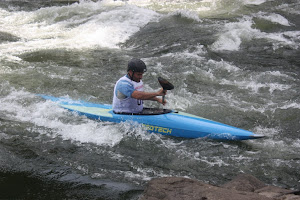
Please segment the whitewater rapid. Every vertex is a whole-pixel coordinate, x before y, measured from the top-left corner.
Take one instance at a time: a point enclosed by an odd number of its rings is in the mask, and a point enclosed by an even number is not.
[[[10,1],[0,4],[0,134],[1,169],[5,172],[28,173],[46,180],[51,179],[53,184],[57,186],[55,181],[80,179],[85,185],[87,176],[97,181],[106,180],[122,182],[142,186],[151,178],[167,176],[183,176],[202,180],[215,184],[222,184],[238,173],[249,173],[268,183],[295,189],[299,187],[299,112],[300,108],[299,93],[299,46],[300,42],[299,3],[295,1],[288,2],[282,1],[254,0],[240,1],[236,0],[170,1],[138,0],[120,1],[105,0],[105,1],[82,1],[78,3],[49,5],[42,2],[26,6]],[[175,85],[175,89],[168,92],[166,108],[179,110],[252,131],[267,136],[264,140],[237,142],[211,141],[203,139],[193,140],[177,139],[149,133],[142,127],[137,126],[134,130],[128,123],[115,124],[90,120],[60,108],[57,104],[40,98],[35,94],[44,94],[91,102],[111,104],[114,83],[126,73],[126,62],[133,57],[139,57],[148,65],[148,70],[144,77],[145,91],[155,91],[160,87],[156,80],[158,76],[166,77]],[[147,102],[147,106],[158,107],[154,102]],[[93,180],[87,182],[93,185]]]

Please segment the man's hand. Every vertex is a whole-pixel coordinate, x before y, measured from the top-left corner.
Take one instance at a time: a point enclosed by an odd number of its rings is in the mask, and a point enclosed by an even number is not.
[[[163,105],[165,105],[167,102],[165,99],[163,103],[163,101],[162,98],[158,98],[155,100]]]
[[[157,93],[158,95],[156,96],[162,96],[166,95],[167,91],[168,90],[163,90],[163,88],[161,88]]]

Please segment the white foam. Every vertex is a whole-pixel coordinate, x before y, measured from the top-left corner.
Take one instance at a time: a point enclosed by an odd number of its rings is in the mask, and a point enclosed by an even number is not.
[[[11,74],[13,71],[10,67],[6,66],[0,66],[0,74]]]
[[[283,106],[279,108],[282,109],[290,109],[291,108],[296,109],[300,109],[300,104],[295,102],[290,102],[288,103],[287,103]]]
[[[170,15],[181,16],[187,18],[187,19],[191,19],[198,22],[202,22],[202,21],[199,17],[198,13],[194,12],[195,11],[185,10],[178,10],[169,14]]]
[[[299,5],[296,1],[295,3],[288,3],[282,4],[276,7],[275,9],[277,9],[283,11],[287,13],[296,15],[300,15]]]
[[[221,51],[226,50],[231,51],[235,51],[239,50],[242,40],[250,40],[256,36],[254,35],[259,35],[261,31],[252,28],[252,24],[253,24],[252,20],[248,19],[244,19],[239,22],[226,23],[224,27],[224,30],[219,34],[219,38],[211,45],[211,49],[215,51]]]
[[[0,141],[3,140],[10,139],[13,137],[9,135],[2,132],[0,132]]]
[[[232,64],[222,60],[223,61],[217,61],[210,59],[209,59],[207,63],[209,66],[209,67],[214,69],[215,70],[220,70],[220,69],[228,72],[229,73],[237,73],[243,70],[240,69],[240,68]]]
[[[160,16],[155,12],[148,9],[126,4],[122,5],[114,1],[106,2],[87,2],[83,1],[82,3],[58,7],[50,7],[44,8],[34,11],[27,12],[23,11],[11,13],[1,10],[1,16],[0,23],[5,31],[21,38],[21,41],[0,44],[1,53],[6,54],[15,54],[42,49],[65,48],[76,49],[101,47],[114,48],[119,48],[118,44],[127,40],[132,35],[138,31],[151,20],[155,20]]]
[[[265,38],[267,38],[274,41],[273,44],[273,49],[276,50],[282,47],[288,46],[294,49],[298,49],[300,45],[300,31],[286,31],[288,32],[278,33],[273,33],[266,35],[265,34]]]
[[[272,22],[275,23],[280,24],[284,26],[291,26],[291,25],[287,19],[281,15],[274,13],[267,13],[269,14],[263,13],[258,13],[258,17]]]
[[[258,127],[254,127],[253,132],[259,134],[263,135],[267,137],[273,137],[279,134],[280,130],[278,127],[268,128],[260,126],[256,126]]]
[[[199,62],[204,60],[206,58],[204,57],[207,53],[207,52],[203,45],[199,44],[197,44],[192,47],[185,50],[181,52],[172,53],[168,53],[161,56],[162,58],[165,57],[171,57],[177,60],[184,60],[189,59],[194,61],[195,62]]]
[[[266,0],[243,0],[243,3],[246,5],[258,5],[262,4],[266,2]]]
[[[113,146],[117,144],[122,140],[124,132],[120,131],[120,127],[110,123],[102,123],[79,116],[64,109],[59,107],[56,103],[49,101],[42,101],[35,103],[33,100],[37,98],[36,96],[23,90],[19,91],[13,89],[8,95],[0,99],[0,112],[5,113],[6,116],[18,121],[31,123],[39,127],[37,130],[42,134],[46,134],[50,137],[60,137],[66,140],[70,140],[82,143],[94,143],[100,145],[106,145]],[[46,128],[51,130],[51,132],[47,131],[42,131]],[[33,102],[24,104],[24,101],[31,101]]]
[[[294,139],[286,137],[281,138],[279,139],[277,138],[280,134],[283,131],[278,127],[269,128],[265,127],[259,126],[254,128],[254,132],[265,136],[267,137],[261,140],[251,140],[246,142],[250,143],[255,146],[255,148],[259,149],[265,152],[269,152],[268,154],[278,157],[289,155],[292,153],[299,152],[300,148],[300,140],[298,139]],[[275,162],[281,162],[284,160],[280,159]],[[286,162],[286,160],[283,161]],[[273,155],[276,154],[278,155]]]
[[[186,17],[196,20],[200,19],[199,18],[198,16],[203,16],[205,17],[210,16],[214,16],[225,13],[232,12],[232,10],[236,10],[237,9],[241,6],[241,2],[236,2],[233,4],[226,1],[214,0],[203,0],[199,1],[181,0],[172,1],[168,0],[162,0],[158,1],[150,0],[126,0],[126,3],[139,6],[148,8],[154,10],[158,12],[167,13],[173,13],[179,11],[187,12],[189,14]],[[190,15],[190,13],[195,13],[195,16],[194,14]]]
[[[271,94],[276,90],[279,91],[283,91],[291,88],[291,85],[276,83],[260,83],[256,81],[249,80],[239,81],[235,81],[237,80],[232,81],[225,79],[224,78],[221,82],[221,84],[226,85],[234,85],[240,88],[250,90],[255,93],[258,93],[260,89],[268,89]]]
[[[93,19],[75,29],[76,36],[71,39],[79,40],[85,39],[85,43],[92,44],[100,44],[105,47],[113,47],[117,48],[119,43],[125,42],[130,36],[139,31],[139,29],[150,21],[159,16],[158,14],[150,10],[133,6],[128,5],[108,11],[107,11],[98,15]]]
[[[291,31],[271,33],[262,32],[259,30],[252,27],[253,23],[252,18],[248,17],[243,17],[245,18],[238,22],[226,23],[223,28],[218,35],[218,39],[209,47],[214,51],[235,51],[239,50],[241,45],[243,41],[250,41],[256,39],[267,39],[273,43],[273,49],[275,50],[282,47],[286,46],[290,47],[294,49],[298,49],[299,47],[300,35],[299,31]],[[287,19],[278,14],[265,15],[261,13],[257,16],[285,26],[291,26]]]

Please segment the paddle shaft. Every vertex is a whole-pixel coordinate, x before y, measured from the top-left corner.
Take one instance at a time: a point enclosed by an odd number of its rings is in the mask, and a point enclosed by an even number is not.
[[[165,95],[163,95],[162,98],[162,103],[166,102],[165,101]],[[164,94],[166,93],[166,90],[163,90]]]

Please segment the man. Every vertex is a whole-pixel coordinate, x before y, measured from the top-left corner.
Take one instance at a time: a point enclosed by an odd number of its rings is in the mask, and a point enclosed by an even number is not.
[[[145,63],[141,59],[132,58],[128,63],[127,74],[119,79],[116,84],[114,88],[113,103],[113,111],[116,113],[140,113],[143,109],[143,100],[151,100],[156,101],[164,105],[167,102],[162,102],[162,99],[156,96],[162,96],[166,94],[162,89],[156,92],[144,92],[143,84],[142,80],[143,75],[147,70]]]

